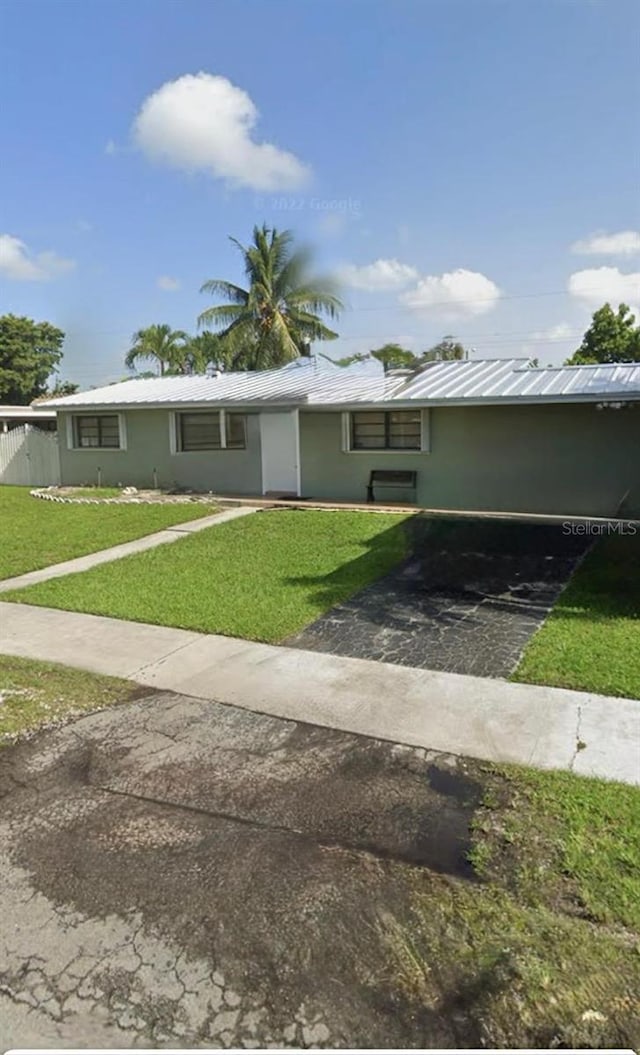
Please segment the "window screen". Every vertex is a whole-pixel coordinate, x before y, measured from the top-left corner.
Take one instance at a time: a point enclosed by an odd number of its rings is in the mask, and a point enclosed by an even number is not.
[[[218,412],[205,412],[203,413],[185,413],[179,415],[179,427],[180,447],[181,451],[196,451],[216,449],[221,449],[220,417]]]
[[[118,415],[94,415],[92,416],[79,416],[75,418],[75,442],[77,447],[84,448],[120,448],[120,435]]]
[[[353,412],[351,419],[352,423],[351,446],[353,450],[421,450],[421,416],[420,411],[411,411],[369,412]]]

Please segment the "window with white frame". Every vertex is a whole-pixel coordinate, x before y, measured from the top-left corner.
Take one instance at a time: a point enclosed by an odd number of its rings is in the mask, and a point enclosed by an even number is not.
[[[73,419],[73,446],[82,449],[121,449],[120,419],[118,414],[106,414],[104,415],[76,415]]]
[[[175,414],[175,451],[180,452],[191,452],[230,449],[246,449],[246,416],[242,414],[213,411],[194,411]]]
[[[350,449],[354,451],[419,451],[423,448],[423,426],[421,409],[414,410],[382,411],[364,411],[353,412],[350,416]]]

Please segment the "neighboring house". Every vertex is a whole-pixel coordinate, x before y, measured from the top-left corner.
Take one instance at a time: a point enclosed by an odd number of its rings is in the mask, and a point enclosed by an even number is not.
[[[56,431],[56,411],[49,409],[44,409],[40,406],[35,407],[7,405],[0,404],[0,433],[6,433],[17,427],[28,424],[33,425],[44,431]]]
[[[62,484],[94,483],[191,488],[231,495],[289,494],[318,499],[364,501],[372,470],[409,470],[415,474],[415,489],[376,488],[376,500],[405,500],[426,508],[587,515],[640,515],[640,364],[532,369],[524,359],[436,362],[416,373],[393,372],[375,377],[361,368],[322,367],[305,359],[273,371],[133,380],[49,401],[46,408],[58,410]]]

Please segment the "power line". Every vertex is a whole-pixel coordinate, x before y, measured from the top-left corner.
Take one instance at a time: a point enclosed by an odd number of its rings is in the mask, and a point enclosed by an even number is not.
[[[542,298],[553,296],[574,296],[571,292],[565,289],[517,294],[500,294],[495,297],[468,298],[453,300],[432,301],[424,305],[425,309],[429,309],[433,307],[454,307],[466,304],[495,303],[499,301]],[[383,311],[408,312],[415,314],[419,311],[419,307],[395,303],[345,308],[345,313],[356,314],[363,312]],[[131,340],[131,334],[129,330],[89,330],[69,330],[65,335],[80,336],[84,334],[94,336],[121,336]],[[600,287],[587,287],[581,292],[595,292],[605,294],[605,290]]]
[[[465,304],[488,303],[492,304],[498,301],[540,298],[554,296],[575,296],[571,291],[565,289],[517,294],[499,294],[493,297],[464,298],[455,300],[431,301],[425,304],[425,308],[438,307],[448,307]],[[357,311],[370,311],[398,309],[399,305],[380,305],[350,309]],[[585,287],[580,293],[600,293],[605,294],[603,287]],[[407,305],[400,305],[400,310],[417,311],[419,307]]]
[[[506,348],[511,346],[515,347],[532,344],[559,344],[580,339],[583,333],[571,333],[558,337],[536,337],[523,331],[520,338],[499,334],[465,335],[464,342],[490,343],[491,347]],[[378,334],[341,336],[340,342],[357,341],[390,342],[398,339],[396,334]],[[88,371],[83,370],[77,371],[70,368],[75,378],[90,380],[97,376],[104,377],[104,368],[96,366],[96,368]],[[114,367],[114,372],[118,371],[120,367]],[[123,364],[121,370],[125,369]]]
[[[460,338],[454,336],[454,340],[464,343],[479,343],[485,341],[497,346],[530,344],[561,343],[582,339],[583,332],[557,337],[538,337],[523,334],[521,338],[502,339],[493,335],[479,335],[475,336],[465,335]],[[387,335],[379,333],[375,334],[340,336],[340,342],[353,341],[368,341],[398,343],[399,339],[396,331]]]

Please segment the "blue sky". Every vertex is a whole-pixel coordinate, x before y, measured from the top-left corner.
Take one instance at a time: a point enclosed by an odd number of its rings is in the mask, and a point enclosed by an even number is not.
[[[289,228],[316,246],[319,266],[340,274],[347,308],[339,323],[340,341],[322,348],[335,356],[369,349],[392,339],[422,350],[447,333],[458,335],[480,357],[532,354],[556,364],[575,348],[594,308],[607,299],[640,304],[640,153],[638,147],[640,5],[634,0],[252,0],[94,0],[90,2],[13,0],[0,6],[0,143],[0,310],[51,320],[68,332],[62,375],[88,386],[123,375],[122,361],[134,329],[159,321],[195,332],[197,315],[207,304],[198,287],[210,276],[241,280],[238,256],[227,235],[246,242],[256,221]]]

